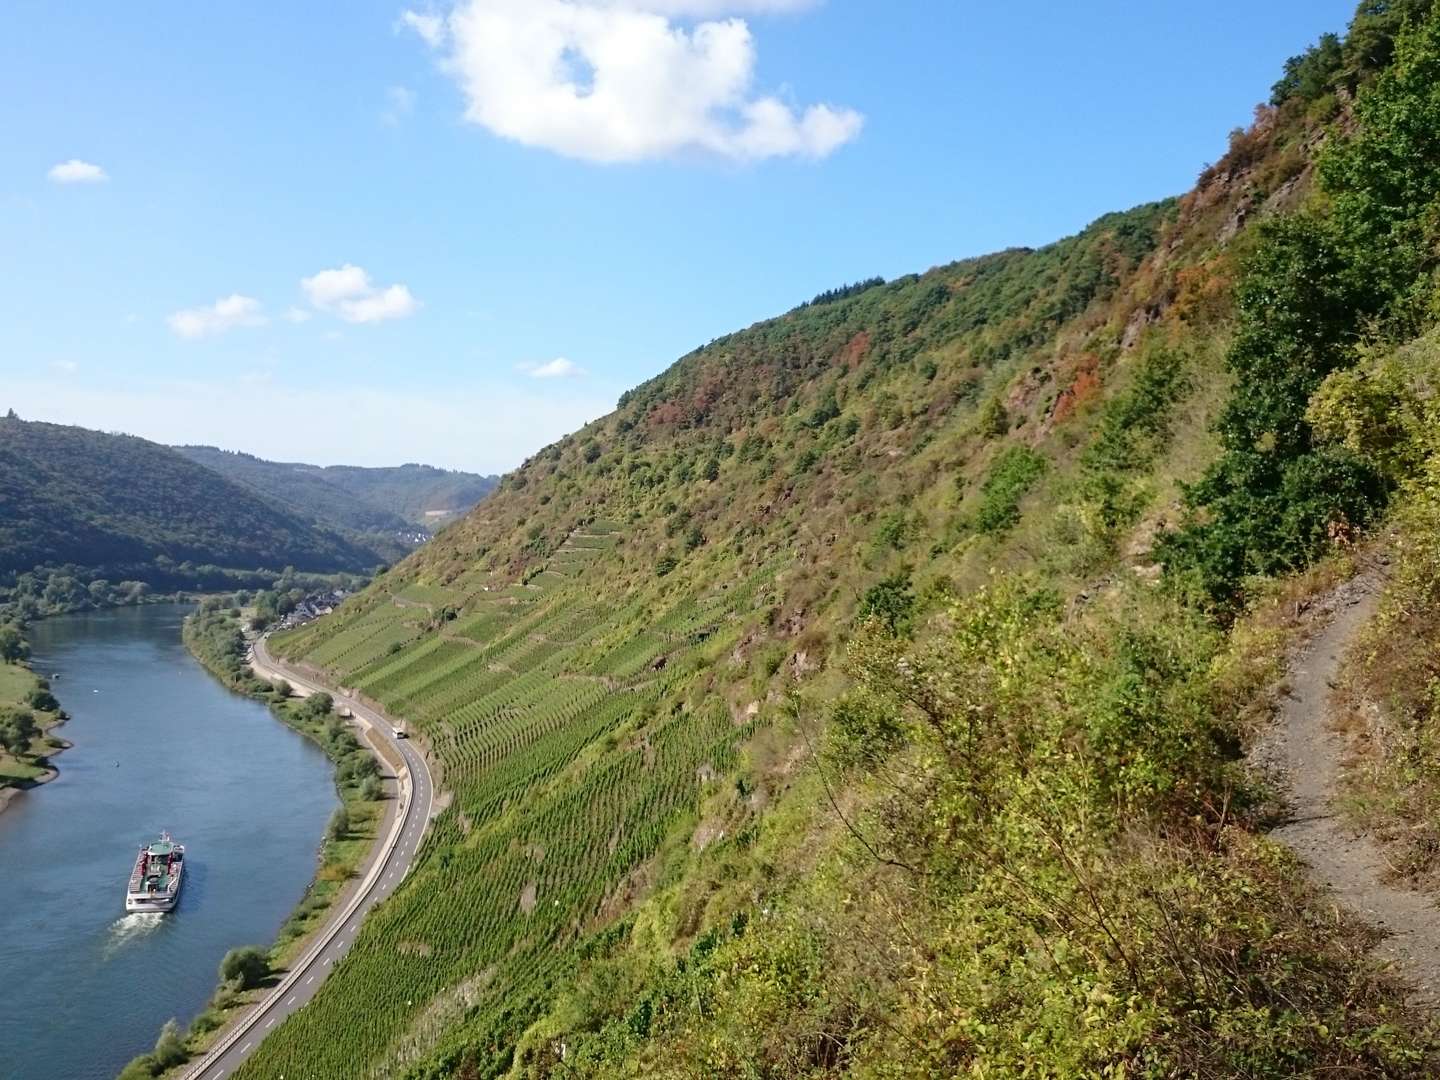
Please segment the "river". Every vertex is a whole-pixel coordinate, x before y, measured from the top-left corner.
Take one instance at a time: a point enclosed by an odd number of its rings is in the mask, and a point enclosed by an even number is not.
[[[42,620],[30,632],[37,673],[60,675],[52,688],[73,719],[58,732],[75,745],[57,758],[59,778],[18,797],[0,815],[0,1077],[4,1080],[110,1080],[134,1055],[150,1050],[162,1024],[173,1016],[185,1027],[216,986],[218,962],[231,946],[270,943],[311,880],[326,820],[338,803],[327,759],[319,749],[271,717],[264,706],[224,689],[187,653],[179,636],[186,606],[158,605]],[[173,914],[124,914],[122,897],[137,847],[167,829],[188,848],[181,904]]]

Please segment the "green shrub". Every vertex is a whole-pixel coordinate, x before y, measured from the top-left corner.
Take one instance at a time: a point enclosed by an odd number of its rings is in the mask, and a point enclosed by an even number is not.
[[[187,1061],[189,1056],[184,1045],[177,1020],[172,1018],[164,1024],[156,1043],[153,1056],[160,1069],[171,1069]]]
[[[973,518],[973,526],[981,533],[1001,533],[1014,526],[1020,519],[1019,504],[1025,495],[1047,470],[1047,461],[1039,454],[1025,446],[1012,446],[1006,448],[996,459],[981,489],[981,499]]]
[[[219,967],[219,978],[222,983],[234,983],[242,990],[251,989],[261,984],[270,974],[269,957],[263,949],[252,946],[233,948],[226,953]]]

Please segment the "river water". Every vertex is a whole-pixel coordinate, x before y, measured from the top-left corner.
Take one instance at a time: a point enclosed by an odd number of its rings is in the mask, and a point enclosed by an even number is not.
[[[61,676],[52,687],[72,719],[59,732],[75,745],[57,758],[59,778],[14,800],[0,815],[0,1077],[4,1080],[108,1080],[134,1056],[151,1048],[162,1024],[173,1016],[185,1027],[215,988],[219,960],[231,946],[269,943],[302,895],[314,872],[325,821],[338,803],[324,753],[271,717],[264,706],[226,690],[189,656],[180,639],[184,607],[159,605],[42,620],[31,628],[36,672]],[[188,848],[181,903],[171,915],[123,913],[124,891],[139,843],[156,838],[165,829]]]

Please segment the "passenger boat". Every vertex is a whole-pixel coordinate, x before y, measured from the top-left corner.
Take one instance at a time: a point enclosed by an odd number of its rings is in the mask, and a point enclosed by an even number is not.
[[[183,878],[185,847],[175,842],[168,833],[162,833],[160,840],[141,846],[129,880],[126,896],[126,912],[168,912],[176,908]]]

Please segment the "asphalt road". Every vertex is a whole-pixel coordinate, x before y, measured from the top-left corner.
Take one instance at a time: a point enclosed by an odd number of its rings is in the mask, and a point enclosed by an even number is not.
[[[332,693],[338,706],[347,705],[372,743],[385,742],[403,758],[406,768],[399,776],[398,815],[392,812],[388,818],[389,830],[381,841],[378,858],[373,853],[362,874],[361,884],[312,938],[306,952],[268,996],[183,1074],[183,1080],[219,1080],[230,1075],[283,1020],[306,1005],[353,942],[364,916],[400,884],[417,854],[433,810],[434,790],[427,763],[408,741],[395,738],[391,722],[381,714],[296,673],[269,655],[263,638],[255,643],[254,670],[263,677],[285,679],[303,693],[323,691]]]

